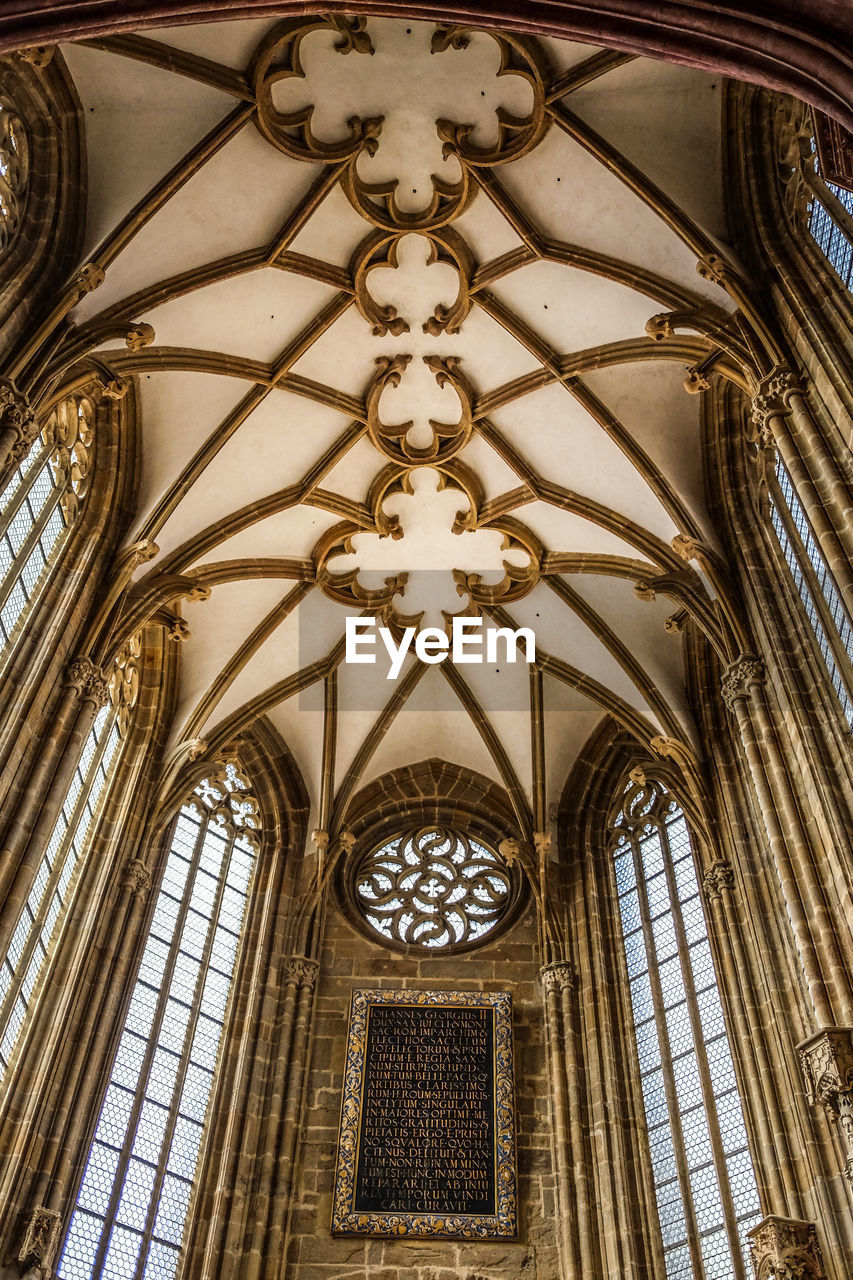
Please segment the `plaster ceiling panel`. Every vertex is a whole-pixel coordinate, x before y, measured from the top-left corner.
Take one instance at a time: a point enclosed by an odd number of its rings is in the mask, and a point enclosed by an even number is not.
[[[629,676],[593,631],[544,584],[540,584],[525,598],[514,603],[507,611],[516,627],[524,626],[532,628],[536,637],[537,655],[543,651],[569,664],[600,683],[617,695],[647,718],[654,719],[652,711]]]
[[[281,511],[243,530],[219,543],[196,562],[210,564],[224,559],[282,557],[304,558],[309,556],[318,537],[340,518],[334,515],[316,508],[305,506]],[[198,510],[193,501],[182,504],[157,539],[164,552],[170,550],[189,537],[214,524],[207,509]]]
[[[659,596],[653,603],[639,601],[634,594],[632,582],[612,577],[576,574],[565,579],[572,590],[584,599],[627,646],[632,656],[639,661],[684,721],[691,718],[687,707],[683,667],[684,647],[682,635],[665,632],[664,623],[679,607],[670,597]]]
[[[546,802],[549,809],[560,800],[567,779],[584,746],[603,717],[602,708],[560,681],[546,676],[544,682],[545,727]]]
[[[302,630],[297,611],[290,614],[245,664],[210,716],[209,725],[216,726],[247,706],[256,698],[270,688],[296,674],[304,665],[301,647]],[[296,706],[300,705],[301,694],[293,693],[291,700]]]
[[[448,705],[445,680],[437,668],[425,674],[403,709],[386,732],[359,781],[360,787],[391,770],[435,757],[451,763],[458,763],[479,772],[501,785],[502,781],[491,757],[464,707],[457,701]]]
[[[175,723],[182,725],[199,700],[250,633],[290,588],[292,584],[278,580],[253,579],[214,586],[208,600],[196,603],[188,601],[182,602],[182,610],[191,634],[182,645],[180,691]]]
[[[600,46],[555,38],[545,37],[539,37],[539,43],[545,48],[552,66],[559,73],[576,66],[597,54],[603,52]]]
[[[143,452],[141,487],[138,508],[137,527],[203,443],[246,393],[247,385],[244,380],[190,372],[156,372],[139,377]]]
[[[505,437],[540,475],[622,513],[667,542],[679,531],[651,488],[625,454],[583,407],[562,386],[552,385],[532,393],[493,413],[491,419]]]
[[[316,177],[317,168],[291,160],[272,148],[249,123],[192,176],[135,236],[110,267],[104,285],[81,301],[74,314],[85,319],[143,288],[225,256],[268,245]]]
[[[195,144],[233,109],[233,99],[219,91],[189,79],[140,62],[84,46],[65,44],[61,48],[71,71],[85,114],[89,181],[84,252],[87,256],[102,239]]]
[[[288,246],[290,250],[344,267],[348,264],[354,250],[372,230],[370,224],[358,214],[340,188],[336,186],[325,198],[303,227]],[[295,162],[313,178],[318,170],[302,162]]]
[[[722,189],[722,78],[690,67],[637,58],[573,93],[567,101],[570,108],[647,174],[710,234],[726,240],[727,232]],[[648,126],[659,120],[665,122],[665,130]]]
[[[292,699],[287,702],[279,704],[268,712],[268,718],[282,738],[293,756],[309,795],[311,810],[307,826],[310,832],[318,825],[317,807],[319,800],[321,780],[323,720],[322,701],[312,710],[298,704],[297,700]]]
[[[696,256],[639,197],[576,142],[555,126],[533,152],[502,168],[501,179],[512,197],[529,213],[540,232],[571,244],[579,245],[652,270],[719,305],[726,298],[719,287],[703,280],[696,272]]]
[[[521,246],[522,242],[506,218],[481,189],[475,196],[472,203],[453,225],[465,239],[472,251],[478,264],[482,265]]]
[[[218,351],[239,357],[273,362],[333,297],[333,291],[325,284],[270,268],[218,282],[150,310],[146,314],[155,327],[157,345],[187,347]]]
[[[369,733],[398,689],[398,682],[387,679],[388,667],[387,655],[379,644],[376,664],[355,665],[341,664],[338,669],[338,717],[335,768],[335,787],[339,788]],[[440,707],[458,709],[459,704],[444,688],[447,683],[443,680],[431,686],[434,696],[441,699]],[[398,713],[398,717],[411,717],[417,705],[405,702]],[[407,659],[402,667],[401,678],[410,670],[413,660]],[[426,671],[421,680],[426,680],[430,673]]]
[[[275,25],[275,20],[264,19],[243,20],[203,23],[186,26],[172,26],[148,29],[145,33],[146,37],[168,44],[180,49],[233,68],[242,69],[248,64],[257,46],[268,30]]]
[[[347,453],[341,460],[322,480],[321,486],[324,490],[334,492],[360,502],[365,501],[371,482],[385,464],[385,460],[368,439],[362,438]]]
[[[645,337],[645,322],[661,308],[655,301],[628,287],[588,272],[540,261],[512,273],[494,285],[490,291],[518,317],[527,323],[542,340],[562,355],[625,339]]]
[[[521,482],[518,476],[489,443],[475,432],[459,455],[461,460],[475,471],[484,488],[487,500],[518,487]]]
[[[245,421],[208,465],[194,484],[183,505],[198,512],[206,525],[230,513],[299,482],[345,428],[346,420],[339,415],[300,397],[273,391]],[[211,435],[216,433],[216,422],[211,424]]]
[[[702,396],[688,394],[683,387],[684,362],[657,360],[646,362],[620,365],[584,374],[584,381],[622,423],[663,473],[713,543],[719,545],[717,535],[708,515],[703,474],[701,424]]]
[[[643,552],[630,542],[615,535],[608,529],[580,515],[540,501],[521,506],[515,514],[537,535],[547,550],[562,553],[590,553],[631,558],[653,564]]]

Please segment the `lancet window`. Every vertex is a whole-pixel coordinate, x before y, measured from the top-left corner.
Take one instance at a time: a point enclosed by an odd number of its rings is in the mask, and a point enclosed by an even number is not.
[[[38,867],[38,871],[0,969],[0,1078],[5,1072],[23,1026],[36,984],[48,957],[50,945],[67,902],[72,878],[93,836],[137,696],[139,643],[134,637],[119,655],[110,686],[110,702],[99,710],[85,742],[61,808]]]
[[[808,214],[808,228],[815,242],[848,289],[853,289],[853,192],[833,183],[825,181],[821,175],[818,158],[815,152],[814,167],[813,192]]]
[[[58,1271],[63,1280],[167,1278],[175,1276],[239,944],[259,834],[257,805],[237,764],[231,763],[201,783],[178,815],[156,905]]]
[[[828,675],[849,726],[853,729],[853,626],[783,462],[777,457],[775,469],[776,484],[771,492],[770,503],[771,522]]]
[[[93,439],[91,402],[85,397],[75,396],[61,402],[52,413],[44,428],[16,469],[0,497],[0,649],[6,646],[44,583],[66,533],[77,518],[88,487]]]
[[[660,783],[631,783],[627,787],[611,829],[611,842],[644,1103],[667,1280],[746,1280],[750,1273],[745,1257],[745,1233],[760,1219],[760,1207],[687,825],[683,813]]]

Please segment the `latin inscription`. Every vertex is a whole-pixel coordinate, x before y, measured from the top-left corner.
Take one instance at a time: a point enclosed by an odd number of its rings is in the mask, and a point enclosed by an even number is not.
[[[389,1004],[369,1008],[354,1204],[354,1212],[494,1215],[496,1211],[495,1160],[495,1013],[492,1007],[420,1007]]]

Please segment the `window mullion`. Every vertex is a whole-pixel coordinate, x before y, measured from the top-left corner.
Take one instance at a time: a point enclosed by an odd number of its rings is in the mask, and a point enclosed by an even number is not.
[[[168,1111],[168,1118],[162,1141],[160,1157],[150,1199],[148,1215],[133,1280],[141,1280],[144,1274],[158,1209],[179,1111],[179,1105],[190,1062],[190,1050],[201,1010],[201,997],[210,962],[215,935],[227,882],[227,873],[237,836],[233,831],[223,854],[221,872],[211,912],[209,926],[200,961],[198,974],[190,1007],[190,1015],[184,1037],[182,1054]],[[189,903],[191,895],[189,884],[185,900]],[[176,925],[176,937],[180,940]]]
[[[658,829],[664,856],[663,861],[682,972],[682,976],[700,1080],[703,1102],[716,1172],[718,1180],[726,1230],[737,1280],[747,1280],[743,1264],[742,1247],[735,1218],[724,1148],[720,1131],[715,1099],[691,965],[689,947],[681,909],[679,890],[677,885],[666,823],[662,822]]]
[[[51,451],[51,446],[45,445],[39,456],[21,479],[16,491],[0,512],[0,538],[1,540],[31,491],[34,480],[48,462]]]
[[[688,1245],[696,1280],[705,1280],[706,1275],[701,1252],[699,1231],[694,1209],[675,1079],[667,1030],[665,1006],[652,926],[644,869],[637,835],[632,831],[630,841],[649,979],[651,988],[663,1079],[673,1141],[673,1149],[685,1218]],[[659,824],[653,821],[648,824],[659,831]]]
[[[82,816],[89,799],[93,783],[108,746],[111,734],[112,723],[108,721],[104,726],[99,736],[97,746],[85,775],[81,780],[80,791],[54,857],[53,864],[36,912],[29,905],[29,894],[21,913],[28,910],[32,918],[32,923],[16,969],[12,976],[9,989],[0,1007],[0,1039],[4,1034],[17,999],[20,994],[43,929],[53,896],[64,871],[71,844],[76,836]],[[64,810],[60,810],[60,817],[57,821],[64,818]],[[78,763],[74,773],[80,773]],[[46,849],[42,856],[42,863],[46,855]]]
[[[180,948],[180,943],[209,826],[210,814],[204,810],[187,877],[186,884],[174,926],[173,938],[163,973],[151,1027],[141,1065],[133,1102],[127,1125],[127,1134],[135,1134],[144,1101],[150,1072],[158,1041]],[[133,1141],[126,1141],[119,1155],[109,1202],[103,1221],[101,1236],[93,1265],[92,1276],[99,1276],[102,1271],[124,1186],[128,1167],[133,1151]]]
[[[15,563],[26,563],[44,531],[60,500],[61,493],[57,488],[46,503],[33,524],[20,548],[15,556]],[[5,580],[0,585],[0,609],[2,609],[20,576],[20,574],[14,572],[14,566]],[[27,600],[31,599],[28,593]]]

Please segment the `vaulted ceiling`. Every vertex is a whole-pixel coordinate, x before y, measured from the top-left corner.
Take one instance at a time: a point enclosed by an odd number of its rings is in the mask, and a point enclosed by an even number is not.
[[[722,84],[707,73],[574,44],[388,20],[229,21],[62,46],[85,112],[89,170],[86,252],[107,274],[74,312],[118,376],[139,379],[143,482],[130,542],[151,539],[158,551],[137,573],[137,592],[171,574],[186,578],[180,696],[171,745],[220,741],[266,714],[299,763],[320,826],[362,785],[390,769],[435,755],[479,771],[510,789],[524,827],[542,829],[582,745],[607,713],[643,740],[697,746],[684,688],[680,610],[648,584],[675,575],[711,607],[711,583],[680,554],[689,539],[719,547],[704,495],[698,394],[712,345],[700,331],[726,333],[733,307],[714,265],[729,257],[722,194]],[[386,680],[387,667],[343,663],[344,619],[368,611],[396,626],[405,615],[444,609],[536,631],[538,665],[426,666],[410,655],[397,682]]]

